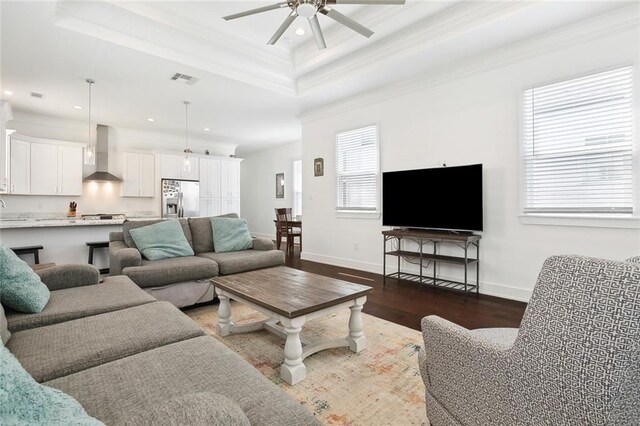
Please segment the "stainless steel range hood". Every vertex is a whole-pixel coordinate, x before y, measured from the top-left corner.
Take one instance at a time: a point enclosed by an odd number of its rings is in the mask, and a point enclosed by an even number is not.
[[[96,171],[82,180],[85,181],[108,182],[122,182],[122,179],[108,172],[108,157],[109,153],[108,130],[108,126],[98,124],[97,127],[96,152]]]

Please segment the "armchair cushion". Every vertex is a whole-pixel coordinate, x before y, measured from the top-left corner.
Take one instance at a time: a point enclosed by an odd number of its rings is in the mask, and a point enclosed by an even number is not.
[[[42,283],[40,277],[6,245],[0,243],[0,302],[5,306],[17,311],[29,313],[34,313],[41,312],[44,308],[49,300],[50,292],[46,285]]]
[[[89,416],[78,402],[72,397],[59,390],[44,386],[38,383],[25,371],[12,353],[4,346],[0,344],[0,418],[3,424],[22,425],[36,424],[49,425],[104,426],[101,422]]]
[[[58,265],[38,270],[36,273],[47,287],[52,291],[68,288],[90,285],[98,284],[100,279],[99,270],[94,266],[87,264],[69,264],[67,265]]]
[[[239,218],[228,218],[212,217],[211,220],[215,251],[220,253],[225,252],[237,251],[251,249],[253,241],[247,226],[246,220]]]
[[[177,220],[168,220],[130,230],[130,235],[135,242],[138,249],[147,260],[160,260],[178,257],[193,256],[194,254],[193,250],[186,238],[181,226]]]
[[[219,274],[226,275],[242,272],[269,267],[281,265],[285,263],[285,253],[279,250],[274,250],[264,251],[251,249],[238,251],[221,253],[217,252],[199,254],[198,257],[209,259],[215,261],[219,268]]]
[[[249,420],[240,407],[232,400],[222,395],[209,392],[195,392],[175,397],[158,403],[142,406],[117,423],[120,426],[137,426],[202,425],[225,426],[250,426]]]

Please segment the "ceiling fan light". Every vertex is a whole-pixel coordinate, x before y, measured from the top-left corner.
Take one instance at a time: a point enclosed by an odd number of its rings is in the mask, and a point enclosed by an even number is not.
[[[304,18],[309,18],[315,15],[317,11],[317,8],[315,4],[311,2],[312,3],[308,3],[304,2],[306,3],[302,3],[297,6],[296,11],[298,15]]]

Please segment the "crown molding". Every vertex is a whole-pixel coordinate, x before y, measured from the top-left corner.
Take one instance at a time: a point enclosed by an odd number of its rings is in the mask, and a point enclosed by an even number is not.
[[[501,19],[512,14],[522,12],[536,5],[536,2],[469,2],[461,3],[424,20],[418,22],[399,32],[368,46],[349,56],[338,59],[328,67],[324,67],[298,77],[298,95],[304,96],[313,92],[328,83],[334,83],[348,76],[374,70],[385,63],[415,54]]]
[[[55,25],[149,54],[180,63],[190,67],[217,74],[232,79],[285,94],[296,94],[296,82],[291,73],[292,65],[280,68],[273,66],[273,62],[282,66],[284,60],[273,57],[264,61],[257,61],[253,56],[242,53],[242,48],[231,49],[215,42],[210,38],[200,38],[194,39],[194,35],[173,26],[169,27],[174,34],[168,34],[166,23],[141,15],[106,1],[90,2],[80,2],[69,0],[59,0],[56,10],[57,16]],[[110,22],[109,17],[115,15],[122,19],[112,20],[121,26],[127,24],[126,29],[104,25],[104,21]],[[155,33],[155,38],[149,35],[150,31]],[[178,47],[181,40],[184,48]]]
[[[596,40],[627,31],[640,30],[640,5],[631,5],[597,17],[588,19],[563,28],[504,47],[496,49],[491,52],[430,71],[415,78],[392,84],[315,108],[301,111],[300,118],[303,124],[333,116],[342,113],[432,87],[454,80],[506,66],[583,43]]]

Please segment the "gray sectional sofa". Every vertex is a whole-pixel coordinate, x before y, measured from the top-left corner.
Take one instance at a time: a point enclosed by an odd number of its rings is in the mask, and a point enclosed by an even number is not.
[[[279,425],[310,425],[321,424],[309,411],[263,376],[242,358],[212,337],[205,334],[198,325],[170,303],[158,301],[125,276],[107,277],[100,284],[98,270],[89,265],[51,267],[38,272],[51,291],[49,302],[40,314],[23,314],[6,310],[6,322],[11,335],[5,345],[39,383],[61,390],[75,398],[89,414],[108,425],[170,424]]]
[[[178,307],[182,307],[213,300],[214,291],[209,279],[219,275],[227,275],[257,269],[281,265],[285,262],[284,252],[275,249],[274,241],[264,238],[253,238],[253,249],[221,253],[215,251],[210,217],[178,218],[187,240],[193,249],[195,255],[154,261],[147,260],[142,256],[130,234],[130,230],[156,223],[162,219],[139,221],[124,221],[122,232],[114,232],[109,235],[110,275],[125,275],[158,300],[169,301]],[[237,214],[219,216],[238,218]]]

